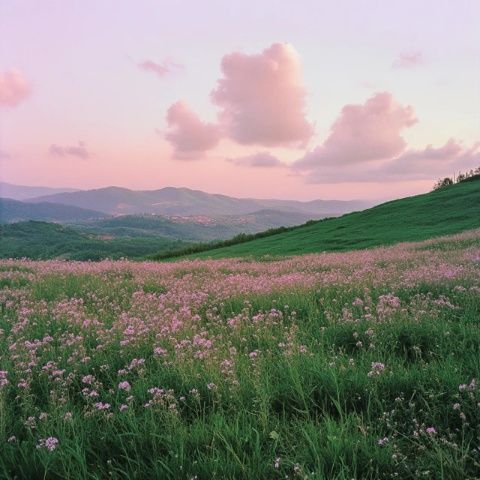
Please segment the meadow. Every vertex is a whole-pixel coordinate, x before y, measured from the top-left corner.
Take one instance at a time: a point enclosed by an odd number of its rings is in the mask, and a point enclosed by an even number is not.
[[[431,240],[352,252],[311,254],[284,258],[200,260],[185,260],[173,263],[118,261],[89,262],[0,260],[0,478],[37,479],[373,479],[480,479],[480,230]]]

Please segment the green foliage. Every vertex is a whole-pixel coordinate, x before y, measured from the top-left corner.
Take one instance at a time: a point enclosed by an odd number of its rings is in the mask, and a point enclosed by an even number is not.
[[[470,171],[463,172],[458,174],[456,178],[453,179],[449,177],[447,177],[438,180],[435,184],[433,188],[434,191],[437,190],[450,187],[456,183],[459,183],[467,181],[471,181],[480,180],[480,166],[475,169],[471,169]]]
[[[449,187],[453,185],[454,185],[454,181],[449,177],[444,177],[446,178],[440,179],[438,180],[434,186],[433,190],[437,190]]]
[[[100,260],[106,258],[116,259],[124,257],[129,258],[141,258],[159,250],[173,250],[187,244],[181,241],[165,238],[160,236],[132,238],[107,238],[86,234],[65,226],[44,222],[30,221],[4,225],[0,225],[0,258],[16,258],[47,259],[56,258],[72,260]]]
[[[281,227],[269,229],[258,233],[252,234],[241,233],[230,239],[208,243],[199,243],[191,245],[181,249],[170,252],[157,253],[150,258],[158,260],[183,256],[208,251],[212,249],[220,248],[245,243],[257,239],[264,238],[298,229],[298,225],[292,227]],[[303,226],[313,225],[318,222],[314,220],[308,220]],[[318,221],[320,222],[328,219],[326,218]]]

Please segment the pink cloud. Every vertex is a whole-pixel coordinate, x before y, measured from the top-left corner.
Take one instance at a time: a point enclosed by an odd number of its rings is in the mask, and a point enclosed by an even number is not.
[[[260,152],[248,156],[228,159],[228,161],[234,164],[239,166],[260,167],[266,167],[270,168],[274,167],[285,166],[279,159],[268,152]]]
[[[218,143],[220,139],[220,134],[219,127],[214,124],[202,122],[195,112],[193,112],[185,102],[176,102],[167,110],[167,123],[170,130],[165,136],[166,140],[172,144],[175,150],[174,155],[176,159],[195,159],[201,157],[206,151],[215,147]]]
[[[305,101],[306,91],[302,81],[298,54],[291,45],[276,43],[259,54],[249,55],[237,52],[224,56],[221,63],[223,77],[219,80],[216,88],[211,94],[212,101],[221,108],[219,118],[228,135],[241,144],[258,144],[267,146],[304,145],[311,137],[313,129],[305,117]]]
[[[411,126],[417,121],[412,106],[401,106],[389,92],[381,92],[374,95],[363,104],[351,104],[344,106],[339,117],[331,127],[330,133],[325,142],[296,162],[295,166],[300,169],[313,170],[323,165],[340,165],[355,164],[377,160],[388,159],[403,152],[406,146],[406,142],[401,135],[402,130]]]
[[[79,158],[86,159],[90,158],[91,154],[87,150],[84,142],[80,141],[77,146],[60,146],[53,144],[50,146],[49,151],[50,155],[55,156],[63,157],[70,156]]]
[[[450,176],[457,172],[469,170],[480,166],[480,142],[466,148],[459,142],[450,138],[442,147],[434,147],[429,145],[423,149],[411,149],[398,156],[391,159],[369,162],[365,164],[356,164],[339,167],[331,164],[323,165],[309,173],[306,178],[308,183],[351,183],[374,182],[391,182],[425,180],[433,180],[442,176]]]
[[[163,77],[175,71],[183,70],[183,66],[174,62],[170,59],[166,59],[160,63],[155,62],[151,60],[146,60],[137,64],[139,68],[147,72],[153,73],[160,77]]]
[[[393,68],[412,68],[424,64],[425,62],[424,58],[422,53],[418,51],[413,51],[409,52],[404,52],[400,53],[394,61],[392,65]]]
[[[437,175],[447,175],[452,174],[460,170],[466,170],[480,166],[480,142],[479,142],[466,149],[460,142],[450,138],[442,147],[436,148],[430,145],[422,150],[411,150],[407,151],[398,157],[385,164],[383,168],[386,174],[406,177],[411,178],[431,178]]]
[[[28,83],[21,73],[13,69],[0,74],[0,107],[14,107],[24,100],[30,95],[31,91],[30,85]]]

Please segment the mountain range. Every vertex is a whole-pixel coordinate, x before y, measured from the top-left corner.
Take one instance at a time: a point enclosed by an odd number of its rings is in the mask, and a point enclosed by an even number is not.
[[[117,258],[124,256],[135,258],[159,252],[166,252],[189,246],[193,242],[209,242],[228,239],[243,234],[253,234],[274,228],[303,224],[309,220],[335,216],[365,207],[366,202],[318,200],[307,202],[280,200],[243,199],[182,188],[168,187],[157,190],[137,191],[116,187],[109,187],[91,190],[59,191],[45,187],[26,187],[2,183],[2,194],[9,193],[13,198],[0,198],[0,234],[2,238],[0,257],[58,258],[81,259]]]
[[[183,188],[168,187],[156,190],[141,190],[137,191],[118,187],[108,187],[98,189],[56,193],[31,197],[27,201],[31,203],[48,202],[74,206],[86,209],[100,211],[111,215],[138,214],[151,214],[171,216],[211,215],[243,215],[266,209],[272,209],[282,211],[307,213],[313,217],[333,216],[365,208],[373,203],[358,201],[316,200],[305,202],[290,200],[238,198]]]

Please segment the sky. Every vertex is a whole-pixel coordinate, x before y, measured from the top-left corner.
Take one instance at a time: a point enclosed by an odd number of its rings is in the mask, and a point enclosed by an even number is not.
[[[172,185],[241,197],[298,199],[387,199],[429,191],[436,179],[480,166],[480,0],[343,0],[253,1],[81,0],[0,0],[0,180],[10,183],[61,187],[96,188],[113,185],[136,189],[154,189]]]

